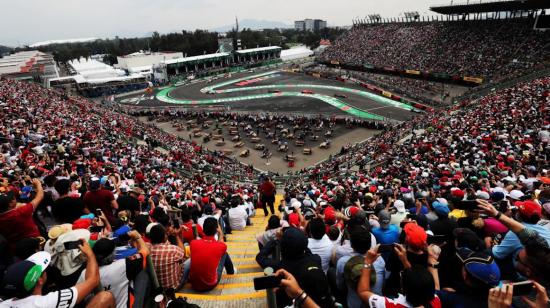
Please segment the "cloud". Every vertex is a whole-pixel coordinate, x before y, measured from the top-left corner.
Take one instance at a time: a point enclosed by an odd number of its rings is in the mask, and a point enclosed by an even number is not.
[[[93,1],[73,0],[32,0],[18,1],[0,0],[0,44],[15,45],[26,44],[46,40],[85,37],[98,37],[107,38],[117,36],[138,36],[155,31],[164,32],[212,28],[233,23],[236,15],[241,19],[259,19],[284,22],[291,25],[295,19],[312,18],[326,19],[330,25],[350,25],[352,18],[364,16],[371,13],[379,13],[384,16],[389,17],[408,10],[427,11],[429,5],[439,1],[435,0],[298,0],[124,0],[97,0]]]

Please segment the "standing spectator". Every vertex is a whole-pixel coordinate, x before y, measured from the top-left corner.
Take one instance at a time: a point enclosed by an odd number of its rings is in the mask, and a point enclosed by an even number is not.
[[[221,279],[223,270],[225,267],[227,274],[231,275],[235,274],[236,270],[227,251],[227,246],[223,240],[223,234],[220,226],[215,218],[207,218],[203,226],[204,238],[197,240],[193,240],[190,245],[191,251],[191,261],[189,277],[193,289],[199,291],[207,291],[215,288]],[[218,241],[213,237],[218,233]]]
[[[376,238],[377,242],[380,244],[390,244],[397,243],[399,239],[399,230],[396,225],[390,224],[391,220],[391,214],[386,210],[381,210],[378,215],[378,220],[380,227],[372,229],[372,233]]]
[[[276,188],[275,184],[272,182],[271,178],[266,178],[264,182],[261,184],[259,189],[260,191],[260,199],[264,212],[264,216],[268,216],[269,212],[268,214],[267,206],[269,206],[272,215],[275,214],[274,207]]]

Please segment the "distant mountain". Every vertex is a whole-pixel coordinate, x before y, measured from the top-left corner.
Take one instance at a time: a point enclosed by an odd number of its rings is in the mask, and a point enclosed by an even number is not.
[[[292,28],[292,26],[281,22],[273,21],[262,20],[250,19],[239,20],[239,28],[241,29],[248,28],[254,30],[268,29],[281,28]],[[222,26],[210,29],[210,31],[221,32],[227,32],[233,30],[231,29],[235,27],[235,24],[230,25]]]

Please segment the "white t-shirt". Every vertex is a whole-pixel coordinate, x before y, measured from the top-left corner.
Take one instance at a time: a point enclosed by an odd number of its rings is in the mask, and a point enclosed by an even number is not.
[[[246,226],[246,220],[248,216],[248,215],[244,206],[243,205],[239,205],[239,206],[232,208],[228,210],[228,217],[230,226],[232,230],[244,230]]]
[[[45,295],[34,295],[21,299],[10,299],[0,303],[0,307],[11,308],[57,308],[70,308],[75,306],[78,295],[77,289],[74,286],[69,289],[65,289],[58,291],[49,293]]]
[[[312,253],[320,256],[323,270],[326,273],[329,267],[329,263],[332,256],[333,244],[330,240],[326,234],[319,240],[311,238],[308,239],[308,247]]]
[[[128,299],[130,290],[130,286],[133,290],[133,280],[143,268],[143,259],[140,253],[125,259],[117,260],[110,264],[99,267],[100,277],[100,283],[103,290],[111,292],[116,300],[116,308],[124,308],[128,307]],[[80,276],[77,283],[83,282],[85,279],[86,270],[84,270]]]

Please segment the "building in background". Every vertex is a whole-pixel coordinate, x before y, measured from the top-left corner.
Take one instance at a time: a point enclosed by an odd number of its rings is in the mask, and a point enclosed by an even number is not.
[[[55,62],[52,55],[35,50],[30,51],[22,51],[0,58],[0,76],[7,76],[11,78],[33,80],[41,83],[46,84],[48,79],[59,77],[59,73]]]
[[[295,30],[302,31],[319,31],[326,28],[327,26],[327,22],[323,20],[317,19],[305,19],[303,20],[295,21]]]
[[[183,52],[147,52],[141,51],[130,54],[123,56],[117,57],[118,64],[113,65],[117,68],[125,70],[129,74],[141,74],[147,78],[147,80],[151,80],[153,75],[153,66],[164,62],[170,60],[180,59],[184,58]]]

